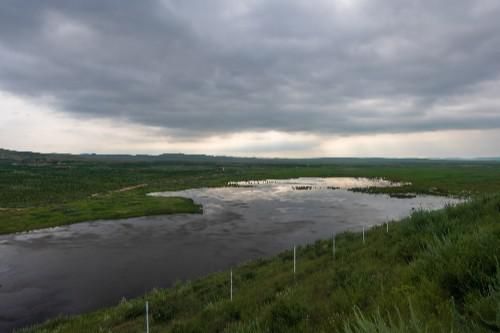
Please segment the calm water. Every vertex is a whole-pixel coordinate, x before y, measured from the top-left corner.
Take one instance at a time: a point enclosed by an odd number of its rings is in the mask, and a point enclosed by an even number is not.
[[[0,237],[0,333],[58,315],[82,312],[118,303],[121,298],[137,296],[155,287],[166,287],[179,280],[190,279],[218,270],[224,269],[248,259],[272,255],[298,244],[307,243],[346,230],[355,230],[409,215],[413,209],[437,209],[456,200],[422,195],[413,199],[398,199],[383,195],[374,195],[351,192],[348,188],[370,186],[388,186],[384,181],[347,178],[299,178],[299,179],[261,182],[239,183],[240,187],[201,189],[151,194],[161,196],[182,196],[192,198],[203,205],[203,215],[178,215],[136,218],[120,220],[90,222]]]

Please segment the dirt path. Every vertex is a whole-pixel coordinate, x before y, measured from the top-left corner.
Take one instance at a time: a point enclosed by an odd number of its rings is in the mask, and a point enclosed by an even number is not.
[[[20,211],[28,209],[29,208],[10,208],[0,207],[0,211]]]
[[[103,196],[107,196],[113,193],[120,193],[129,191],[140,188],[148,186],[148,184],[137,184],[139,185],[130,186],[115,190],[107,191],[109,192],[99,193],[95,193],[90,195],[90,197],[94,198],[96,197]]]
[[[124,192],[140,188],[145,187],[148,185],[146,184],[138,184],[140,185],[131,186],[127,187],[112,191],[113,192]]]

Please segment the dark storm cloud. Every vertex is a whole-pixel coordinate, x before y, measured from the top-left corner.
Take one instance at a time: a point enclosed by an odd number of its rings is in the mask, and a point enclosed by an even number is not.
[[[0,2],[0,89],[26,97],[50,97],[59,109],[79,116],[127,119],[136,123],[163,127],[179,135],[192,135],[250,130],[277,130],[340,134],[425,131],[430,130],[500,128],[500,19],[500,3],[493,1],[450,0],[446,1],[369,1],[361,0],[325,1],[288,0],[264,1],[253,0],[181,1],[16,1]]]

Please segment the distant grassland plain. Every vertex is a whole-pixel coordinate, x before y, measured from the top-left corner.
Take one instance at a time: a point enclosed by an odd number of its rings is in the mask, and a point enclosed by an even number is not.
[[[469,196],[500,191],[500,163],[486,162],[400,161],[357,160],[335,164],[303,164],[241,163],[223,163],[141,162],[100,161],[79,159],[71,160],[58,159],[54,160],[18,161],[0,160],[0,234],[17,232],[93,220],[100,220],[175,213],[201,213],[201,208],[187,198],[156,198],[145,195],[149,192],[160,191],[171,191],[197,187],[224,186],[230,181],[267,179],[267,178],[322,177],[347,176],[354,177],[379,177],[394,181],[409,182],[406,186],[398,187],[366,189],[370,192],[395,194],[416,193],[443,195]]]
[[[71,161],[24,163],[0,161],[0,232],[6,233],[87,220],[182,212],[200,212],[201,208],[188,199],[147,197],[148,192],[224,185],[229,181],[308,176],[321,177],[332,176],[377,177],[412,184],[397,188],[368,189],[367,191],[393,194],[416,193],[462,196],[472,198],[467,203],[433,212],[416,212],[410,217],[389,225],[389,233],[383,225],[366,232],[366,243],[362,242],[360,233],[347,232],[336,236],[336,248],[334,257],[331,238],[298,248],[299,264],[295,276],[292,270],[292,252],[288,251],[274,257],[245,263],[233,269],[234,283],[234,300],[229,301],[229,272],[214,273],[195,281],[180,282],[172,288],[152,291],[142,297],[121,301],[117,306],[81,315],[55,318],[42,324],[20,330],[24,333],[67,332],[144,332],[144,302],[149,301],[151,332],[413,332],[499,332],[500,325],[500,164],[494,162],[400,161],[362,161],[323,165],[302,163],[294,165],[195,163]]]

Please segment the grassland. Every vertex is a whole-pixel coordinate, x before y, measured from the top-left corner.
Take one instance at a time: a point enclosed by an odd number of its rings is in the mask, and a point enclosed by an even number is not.
[[[1,233],[11,233],[23,231],[65,225],[84,221],[114,219],[143,216],[168,214],[177,213],[200,213],[203,209],[190,199],[182,198],[166,198],[148,197],[144,195],[138,195],[135,193],[110,193],[103,195],[57,204],[21,209],[11,209],[0,211],[0,215]]]
[[[74,317],[62,317],[22,331],[26,333],[65,332],[144,332],[144,304],[147,299],[150,305],[151,332],[416,332],[494,332],[500,329],[500,196],[477,197],[468,203],[434,212],[416,212],[413,216],[397,223],[391,223],[387,233],[385,226],[376,227],[367,232],[365,244],[358,233],[344,233],[336,236],[336,253],[333,257],[332,240],[322,240],[298,250],[297,274],[293,274],[292,252],[285,252],[273,258],[246,263],[234,269],[234,300],[229,300],[229,272],[219,272],[198,280],[180,283],[171,289],[155,290],[140,298],[121,301],[117,306]]]
[[[0,150],[0,234],[84,221],[146,215],[201,211],[192,201],[180,198],[157,198],[146,196],[148,192],[224,185],[229,181],[307,176],[323,177],[332,176],[377,177],[412,184],[398,188],[367,189],[368,191],[394,194],[417,193],[468,196],[474,199],[465,204],[435,212],[418,212],[408,219],[390,225],[388,234],[382,226],[368,231],[366,244],[356,232],[337,235],[335,259],[333,258],[331,240],[322,240],[298,250],[298,268],[295,276],[292,271],[292,253],[286,252],[275,257],[246,263],[234,269],[234,301],[229,300],[229,272],[215,273],[199,280],[182,282],[169,289],[153,291],[143,297],[122,301],[117,306],[78,316],[57,318],[21,332],[144,332],[144,301],[150,302],[152,332],[453,332],[483,332],[500,331],[500,193],[500,163],[484,162],[405,160],[359,160],[264,162],[242,163],[232,159],[210,160],[196,157],[197,162],[176,162],[144,158],[114,157],[102,160],[69,156],[18,155]]]
[[[0,159],[0,234],[16,232],[85,221],[172,213],[199,212],[200,208],[190,200],[178,198],[154,198],[146,196],[147,192],[177,190],[196,187],[222,186],[231,181],[272,178],[288,178],[304,176],[326,177],[331,176],[380,177],[395,181],[410,182],[409,186],[369,189],[365,191],[396,194],[417,193],[470,196],[486,193],[494,193],[500,189],[500,162],[472,162],[384,160],[341,160],[333,164],[319,164],[308,161],[292,161],[287,164],[269,162],[258,164],[208,162],[200,163],[150,161],[93,160],[61,157],[45,158],[41,155],[27,160]],[[142,186],[125,191],[120,190],[138,185]]]

